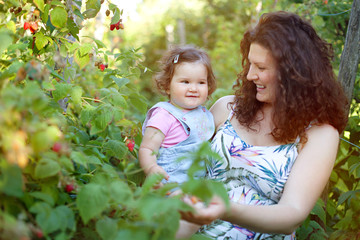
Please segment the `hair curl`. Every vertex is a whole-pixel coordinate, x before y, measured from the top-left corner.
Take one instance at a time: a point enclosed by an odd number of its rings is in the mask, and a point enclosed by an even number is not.
[[[237,81],[234,87],[235,91],[234,110],[236,118],[240,123],[250,128],[257,123],[255,117],[257,112],[262,109],[263,103],[256,99],[256,85],[246,78],[250,65],[248,59],[249,50],[252,43],[258,44],[269,50],[277,63],[278,71],[278,86],[275,93],[274,111],[272,117],[274,128],[271,133],[275,140],[281,143],[292,143],[299,136],[302,142],[307,142],[305,131],[310,124],[330,124],[341,133],[345,128],[347,121],[347,110],[348,102],[342,87],[337,80],[332,68],[333,50],[331,45],[320,38],[312,26],[296,14],[280,11],[262,15],[256,27],[247,31],[240,45],[243,69],[238,75]]]
[[[213,72],[210,59],[207,53],[203,50],[195,47],[191,45],[186,45],[184,46],[174,46],[164,55],[160,61],[160,70],[154,77],[155,82],[158,89],[163,95],[170,96],[165,92],[169,89],[171,81],[175,72],[176,67],[180,64],[186,62],[200,62],[206,67],[207,71],[208,93],[209,97],[215,90],[216,86],[215,76]],[[174,59],[178,54],[178,61],[174,64]]]

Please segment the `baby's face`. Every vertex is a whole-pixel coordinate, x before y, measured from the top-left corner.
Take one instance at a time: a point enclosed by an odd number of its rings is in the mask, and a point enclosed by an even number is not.
[[[176,66],[174,74],[171,80],[170,87],[167,93],[170,97],[170,102],[174,105],[180,107],[184,109],[190,110],[202,105],[207,101],[208,94],[207,70],[203,63],[197,62],[184,62]]]

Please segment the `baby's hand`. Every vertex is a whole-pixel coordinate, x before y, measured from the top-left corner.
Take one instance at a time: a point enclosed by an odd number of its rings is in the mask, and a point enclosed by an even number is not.
[[[150,167],[147,171],[146,175],[148,176],[154,174],[158,174],[163,175],[166,180],[170,179],[169,178],[169,175],[167,173],[161,166],[157,165],[154,165]]]

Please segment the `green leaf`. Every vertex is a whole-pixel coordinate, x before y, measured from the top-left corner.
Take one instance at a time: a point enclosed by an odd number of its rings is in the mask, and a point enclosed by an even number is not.
[[[1,168],[0,177],[0,192],[10,196],[21,197],[23,196],[22,185],[23,187],[22,174],[21,169],[16,165],[12,165],[2,164]]]
[[[102,163],[98,157],[94,156],[87,156],[88,162],[90,164],[102,165]]]
[[[40,179],[45,178],[56,175],[61,169],[59,164],[55,161],[51,159],[47,158],[42,158],[37,164],[35,168],[35,177]]]
[[[67,19],[67,15],[68,17],[67,11],[62,7],[55,7],[50,13],[50,20],[53,25],[58,28],[62,28],[66,27]]]
[[[118,78],[114,76],[110,76],[111,79],[115,81],[114,82],[118,85],[119,89],[123,86],[124,86],[130,82],[130,80],[126,78]]]
[[[122,181],[118,180],[117,180],[110,182],[110,194],[112,198],[116,203],[125,205],[125,206],[133,201],[132,194],[132,192],[127,184]]]
[[[98,48],[100,49],[101,48],[105,48],[106,50],[107,47],[102,41],[95,39],[95,43],[96,43]]]
[[[36,39],[35,37],[35,44],[38,49],[39,50],[43,49],[48,43],[49,42],[47,38],[48,37],[45,37],[43,33],[39,32],[38,31],[35,35]]]
[[[73,161],[85,167],[86,168],[88,167],[88,163],[86,155],[81,152],[76,151],[72,151],[70,157]]]
[[[50,82],[44,81],[40,84],[42,84],[42,88],[45,90],[50,91],[54,91],[55,89],[54,85]]]
[[[96,16],[99,11],[101,7],[100,0],[87,0],[86,5],[86,11],[81,14],[86,18],[92,18]]]
[[[78,38],[79,31],[79,27],[76,24],[73,19],[69,18],[68,17],[67,23],[67,27],[69,30],[72,36],[76,38],[76,40],[80,41],[79,40],[79,36]]]
[[[97,232],[103,240],[107,240],[114,239],[116,235],[117,227],[117,221],[113,219],[106,217],[103,219],[101,219],[96,222],[96,230]]]
[[[75,219],[74,214],[72,210],[66,206],[62,205],[55,208],[51,208],[50,205],[44,202],[37,202],[30,208],[30,212],[36,213],[36,221],[39,225],[42,230],[45,234],[49,234],[59,230],[65,231],[66,229],[75,230]]]
[[[89,105],[85,105],[82,110],[80,116],[80,120],[83,125],[85,125],[95,116],[96,112],[96,107]]]
[[[143,113],[146,113],[147,109],[147,104],[148,102],[145,97],[139,94],[131,94],[129,97],[130,102],[134,105],[136,109]]]
[[[353,218],[353,214],[354,214],[352,210],[350,209],[348,210],[347,210],[344,217],[334,225],[334,228],[337,229],[341,229],[346,230],[350,228],[354,221]]]
[[[152,175],[151,175],[146,178],[144,183],[142,187],[142,195],[145,195],[159,183],[164,177],[162,175],[158,174],[154,174]]]
[[[119,22],[120,18],[120,12],[118,8],[115,8],[115,11],[113,11],[114,13],[113,17],[111,19],[111,23],[109,24],[115,24]]]
[[[347,192],[346,192],[340,195],[338,202],[338,206],[342,204],[347,200],[348,200],[348,204],[352,198],[356,197],[356,192],[358,191],[349,191]]]
[[[109,105],[108,104],[98,108],[98,112],[97,113],[94,117],[95,117],[92,121],[92,127],[94,127],[100,131],[103,131],[110,123],[113,119],[113,108]]]
[[[348,162],[349,169],[349,173],[353,175],[355,178],[360,177],[360,167],[359,156],[357,156],[351,155],[348,159],[347,164]]]
[[[48,22],[50,7],[51,9],[51,4],[46,4],[42,15],[41,14],[42,20],[43,23],[47,23]]]
[[[108,156],[113,156],[119,159],[122,159],[127,151],[127,147],[126,146],[123,142],[116,140],[108,140],[103,146],[104,150]]]
[[[29,195],[35,198],[42,200],[47,203],[51,206],[54,206],[54,199],[49,194],[42,192],[37,191],[35,192],[30,192]]]
[[[1,41],[0,48],[0,57],[1,55],[5,49],[7,49],[12,43],[13,39],[9,33],[4,31],[1,31],[0,34],[0,43]]]
[[[181,209],[184,203],[179,199],[175,198],[165,198],[162,196],[149,194],[140,199],[140,200],[138,204],[140,213],[143,218],[147,221],[152,221],[156,220],[153,218],[163,218],[170,214],[174,213],[175,210]],[[178,220],[180,217],[180,215],[178,215]]]
[[[55,91],[52,91],[52,95],[55,101],[57,101],[64,98],[69,96],[70,92],[71,92],[72,86],[71,84],[63,83],[59,83],[55,84]]]
[[[34,0],[34,3],[41,12],[44,12],[44,0]]]
[[[31,213],[36,213],[36,221],[37,223],[45,234],[48,234],[53,232],[59,229],[58,224],[59,224],[57,218],[56,214],[48,203],[42,202],[37,202],[29,209]]]
[[[124,108],[122,109],[128,108],[128,106],[123,95],[119,93],[116,89],[112,88],[110,88],[110,94],[107,96],[109,97],[109,101],[114,105],[118,107]]]
[[[82,57],[81,53],[79,49],[77,49],[74,54],[74,61],[78,64],[80,69],[83,69],[90,61],[90,59],[89,54],[83,55]]]
[[[11,52],[15,51],[16,50],[24,51],[25,50],[28,48],[28,43],[26,43],[18,42],[18,43],[10,45],[8,48],[8,51]]]
[[[124,110],[120,108],[114,108],[114,122],[117,122],[124,118]],[[122,107],[124,108],[126,107],[127,109],[127,105]]]
[[[74,231],[76,227],[75,216],[73,210],[68,207],[69,206],[62,205],[57,207],[56,206],[55,212],[57,216],[57,219],[59,227],[62,231],[65,231],[67,229]]]
[[[92,44],[87,43],[82,45],[81,45],[79,49],[80,53],[81,58],[82,57],[87,54],[90,53],[93,47]]]
[[[76,86],[71,89],[71,93],[70,93],[72,101],[75,103],[73,104],[81,104],[81,99],[83,92],[83,91],[82,87],[78,86]]]
[[[76,69],[74,68],[65,68],[64,71],[64,79],[66,79],[66,81],[71,82],[68,80],[75,80],[76,76]]]
[[[87,224],[89,220],[100,215],[101,213],[107,206],[109,198],[109,193],[105,190],[106,186],[99,184],[90,183],[82,187],[79,192],[76,202],[79,210],[80,215],[84,223]]]
[[[130,230],[132,229],[122,229],[117,232],[117,234],[115,238],[115,240],[123,240],[127,239],[136,240],[147,240],[151,238],[149,238],[149,234],[148,231],[147,233],[145,228],[138,228],[136,229]]]
[[[59,160],[60,165],[64,167],[65,167],[66,170],[72,172],[74,171],[74,165],[73,163],[68,157],[62,156]]]
[[[116,170],[112,165],[105,163],[106,164],[102,164],[102,170],[109,176],[113,178],[117,178],[118,176],[118,174]]]
[[[324,209],[324,202],[320,199],[319,199],[316,204],[312,210],[312,212],[311,213],[319,217],[322,222],[326,224],[326,213]]]

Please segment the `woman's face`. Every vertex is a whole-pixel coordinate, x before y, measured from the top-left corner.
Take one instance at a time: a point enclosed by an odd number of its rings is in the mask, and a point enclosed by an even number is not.
[[[251,43],[248,58],[250,65],[249,71],[247,75],[247,79],[253,82],[256,86],[257,93],[256,94],[256,99],[261,102],[272,104],[275,100],[275,90],[278,85],[277,82],[277,65],[275,60],[272,56],[269,50],[256,43]]]

